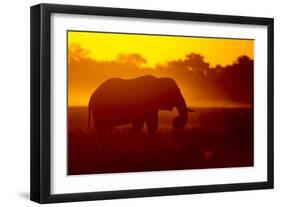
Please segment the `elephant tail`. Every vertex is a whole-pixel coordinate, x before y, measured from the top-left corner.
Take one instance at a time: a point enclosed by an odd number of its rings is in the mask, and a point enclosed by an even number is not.
[[[91,107],[89,103],[88,110],[88,130],[90,130],[91,114]]]
[[[90,125],[91,127],[90,123],[91,121],[92,107],[92,98],[91,96],[88,106],[88,130],[90,130]]]

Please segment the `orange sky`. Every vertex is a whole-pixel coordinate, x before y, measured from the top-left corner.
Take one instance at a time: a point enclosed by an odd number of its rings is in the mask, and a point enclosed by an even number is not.
[[[89,51],[89,56],[97,60],[114,60],[121,53],[127,54],[132,53],[137,53],[142,55],[147,61],[147,65],[152,67],[159,63],[164,63],[169,60],[174,60],[184,58],[186,54],[192,53],[198,53],[204,55],[206,62],[209,62],[211,67],[215,66],[216,64],[220,64],[223,66],[233,63],[239,55],[246,55],[253,59],[254,55],[254,41],[252,40],[231,39],[213,38],[205,38],[176,36],[144,35],[110,33],[83,32],[68,32],[68,45],[74,44],[78,44],[83,48]]]
[[[110,61],[116,60],[119,54],[140,54],[147,62],[145,66],[153,67],[159,63],[164,65],[167,61],[184,59],[187,54],[196,53],[203,55],[205,62],[209,62],[212,68],[218,64],[223,66],[232,64],[240,56],[245,55],[254,60],[254,40],[229,39],[215,38],[208,38],[169,36],[125,34],[89,32],[68,32],[68,39],[69,59],[71,49],[73,49],[72,45],[78,46],[78,52],[74,52],[74,56],[81,52],[87,51],[85,54],[90,58],[99,61],[103,60]],[[136,73],[127,74],[126,70],[123,66],[109,70],[100,66],[96,66],[91,63],[83,61],[74,63],[68,62],[68,102],[69,106],[78,106],[87,105],[90,96],[97,87],[110,76],[125,78],[131,78],[140,75]],[[196,89],[187,91],[189,95],[191,104],[196,104],[196,99],[191,96],[197,94]],[[187,85],[188,90],[193,86]],[[206,100],[199,101],[206,104]]]

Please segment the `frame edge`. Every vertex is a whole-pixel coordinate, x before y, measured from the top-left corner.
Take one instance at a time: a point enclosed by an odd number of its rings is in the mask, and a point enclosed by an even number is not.
[[[40,178],[41,180],[40,171],[40,143],[41,139],[40,134],[40,32],[41,24],[40,20],[41,12],[41,5],[36,5],[30,8],[30,104],[31,102],[30,109],[30,146],[31,144],[30,151],[30,200],[37,202],[40,202],[41,187]]]
[[[50,76],[50,70],[48,69],[50,65],[50,35],[43,32],[50,32],[50,13],[63,13],[68,11],[70,13],[79,13],[85,10],[90,11],[86,14],[99,11],[97,15],[107,16],[113,9],[113,8],[66,5],[52,4],[38,4],[30,8],[30,77],[31,91],[30,102],[31,100],[30,111],[31,122],[30,129],[31,133],[30,138],[31,145],[30,150],[30,200],[40,203],[69,202],[78,201],[130,198],[153,196],[163,196],[202,193],[209,193],[263,189],[270,189],[274,188],[274,181],[273,120],[273,97],[274,93],[273,84],[274,74],[273,67],[274,63],[273,56],[274,52],[273,43],[273,29],[274,21],[272,18],[250,17],[207,14],[207,16],[212,16],[211,20],[206,20],[205,14],[174,12],[147,10],[125,9],[114,8],[120,10],[115,12],[113,16],[128,16],[133,17],[139,15],[140,18],[151,12],[157,12],[153,15],[148,15],[148,18],[155,18],[164,19],[163,14],[169,12],[169,17],[175,15],[175,20],[183,20],[187,15],[192,19],[198,19],[195,21],[239,23],[249,18],[244,24],[249,24],[266,25],[268,29],[268,116],[268,177],[266,182],[236,184],[216,185],[196,187],[191,186],[185,187],[177,187],[162,189],[147,189],[101,192],[87,192],[71,194],[50,194],[50,140],[46,139],[50,134],[48,121],[50,121],[50,109],[42,111],[50,106]],[[235,18],[234,22],[231,22],[231,18]],[[227,17],[227,19],[222,20],[223,17]],[[126,15],[126,11],[131,11],[127,14]],[[49,99],[48,103],[45,102]]]
[[[268,20],[267,29],[267,48],[267,55],[268,63],[267,67],[268,79],[267,87],[268,95],[267,99],[268,107],[267,111],[268,113],[268,119],[267,126],[268,124],[267,140],[268,144],[267,149],[267,162],[268,166],[267,173],[267,180],[270,187],[272,190],[274,187],[274,19],[272,18]]]

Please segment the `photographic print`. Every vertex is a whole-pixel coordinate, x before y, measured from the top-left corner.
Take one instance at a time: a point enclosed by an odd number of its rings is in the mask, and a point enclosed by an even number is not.
[[[50,4],[39,4],[31,7],[30,38],[31,119],[30,140],[30,200],[41,203],[81,201],[203,193],[266,189],[272,189],[274,185],[273,125],[274,121],[273,90],[274,22],[272,18],[163,11]]]
[[[67,99],[68,103],[67,116],[67,169],[68,175],[156,171],[236,167],[248,167],[254,165],[253,109],[254,83],[254,39],[245,39],[148,34],[112,33],[93,31],[82,31],[68,30],[67,35]]]

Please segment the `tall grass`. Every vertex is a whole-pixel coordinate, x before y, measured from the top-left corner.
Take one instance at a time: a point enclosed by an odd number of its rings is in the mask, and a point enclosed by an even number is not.
[[[145,171],[211,168],[232,167],[253,166],[253,124],[252,109],[245,108],[233,109],[196,109],[196,112],[191,114],[188,125],[181,131],[172,130],[170,123],[175,115],[164,114],[160,114],[159,119],[159,128],[155,136],[152,137],[147,134],[145,127],[140,135],[132,135],[130,132],[130,125],[121,127],[117,127],[105,136],[101,138],[93,131],[88,131],[86,126],[87,114],[87,108],[70,108],[68,115],[68,174],[72,175],[77,174],[108,173]]]

